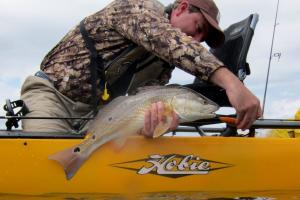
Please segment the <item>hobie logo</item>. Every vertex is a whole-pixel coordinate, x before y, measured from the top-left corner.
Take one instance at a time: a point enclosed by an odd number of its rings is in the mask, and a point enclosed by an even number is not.
[[[127,162],[113,164],[112,166],[125,169],[137,171],[136,172],[140,175],[152,174],[157,175],[164,176],[172,178],[176,178],[185,176],[190,175],[204,175],[214,170],[222,169],[234,166],[233,165],[226,163],[219,162],[205,159],[198,157],[200,156],[188,155],[180,155],[176,154],[166,155],[159,155],[150,155],[148,159],[144,159],[131,161]]]
[[[156,171],[158,175],[159,174],[207,174],[209,170],[210,162],[201,160],[199,157],[194,157],[193,155],[189,155],[178,159],[176,155],[169,156],[151,155],[149,160],[147,160],[147,162],[153,164],[149,167],[142,167],[138,172],[138,174],[146,174],[152,171]]]

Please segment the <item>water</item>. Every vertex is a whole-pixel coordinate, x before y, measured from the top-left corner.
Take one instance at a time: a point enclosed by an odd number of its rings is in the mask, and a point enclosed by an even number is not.
[[[237,192],[233,193],[211,192],[176,192],[154,193],[141,194],[137,195],[131,194],[126,195],[106,194],[50,194],[34,196],[28,195],[6,194],[0,194],[0,200],[63,200],[296,200],[300,199],[300,191],[266,191],[264,192],[253,192],[241,193]]]

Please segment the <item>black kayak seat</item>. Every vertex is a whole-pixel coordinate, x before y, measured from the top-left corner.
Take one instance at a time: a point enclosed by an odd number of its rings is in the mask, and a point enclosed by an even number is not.
[[[249,17],[228,27],[224,32],[225,34],[225,41],[223,45],[219,48],[214,49],[210,49],[211,54],[212,53],[219,59],[242,81],[246,78],[247,75],[250,75],[250,69],[248,64],[246,60],[248,52],[254,33],[255,28],[259,18],[258,14],[251,14]]]

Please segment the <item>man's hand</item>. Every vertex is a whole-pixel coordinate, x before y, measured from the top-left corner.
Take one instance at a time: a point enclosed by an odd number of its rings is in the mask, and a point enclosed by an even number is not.
[[[165,122],[166,120],[164,113],[165,110],[164,105],[162,102],[158,102],[152,104],[150,109],[145,113],[144,123],[144,127],[141,133],[144,136],[152,138],[153,136],[154,131],[157,125],[161,122]],[[179,119],[176,113],[173,112],[173,117],[171,125],[169,129],[170,130],[175,130],[177,127],[179,123]]]
[[[237,114],[237,128],[244,130],[249,129],[255,120],[260,117],[262,113],[259,99],[255,96],[243,85],[241,81],[226,68],[223,67],[219,69],[211,76],[210,81],[223,88],[226,90],[226,93],[231,104],[236,110]]]
[[[237,128],[242,129],[242,130],[249,129],[253,123],[257,118],[261,117],[261,109],[259,99],[255,96],[243,85],[237,85],[235,89],[231,90],[226,90],[227,95],[232,106],[236,109],[237,115]]]

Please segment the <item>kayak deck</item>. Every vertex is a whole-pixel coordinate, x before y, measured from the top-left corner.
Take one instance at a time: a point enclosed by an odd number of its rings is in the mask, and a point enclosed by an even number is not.
[[[40,138],[0,138],[1,173],[0,180],[0,193],[32,194],[30,195],[53,193],[129,193],[133,191],[137,193],[168,191],[255,191],[278,190],[300,190],[300,174],[299,169],[300,139],[255,138],[191,137],[163,137],[156,139],[147,139],[140,136],[129,138],[124,146],[120,150],[112,143],[106,144],[95,152],[83,165],[72,179],[68,181],[61,166],[54,161],[48,159],[49,155],[80,143],[84,138],[58,138],[54,139]]]

